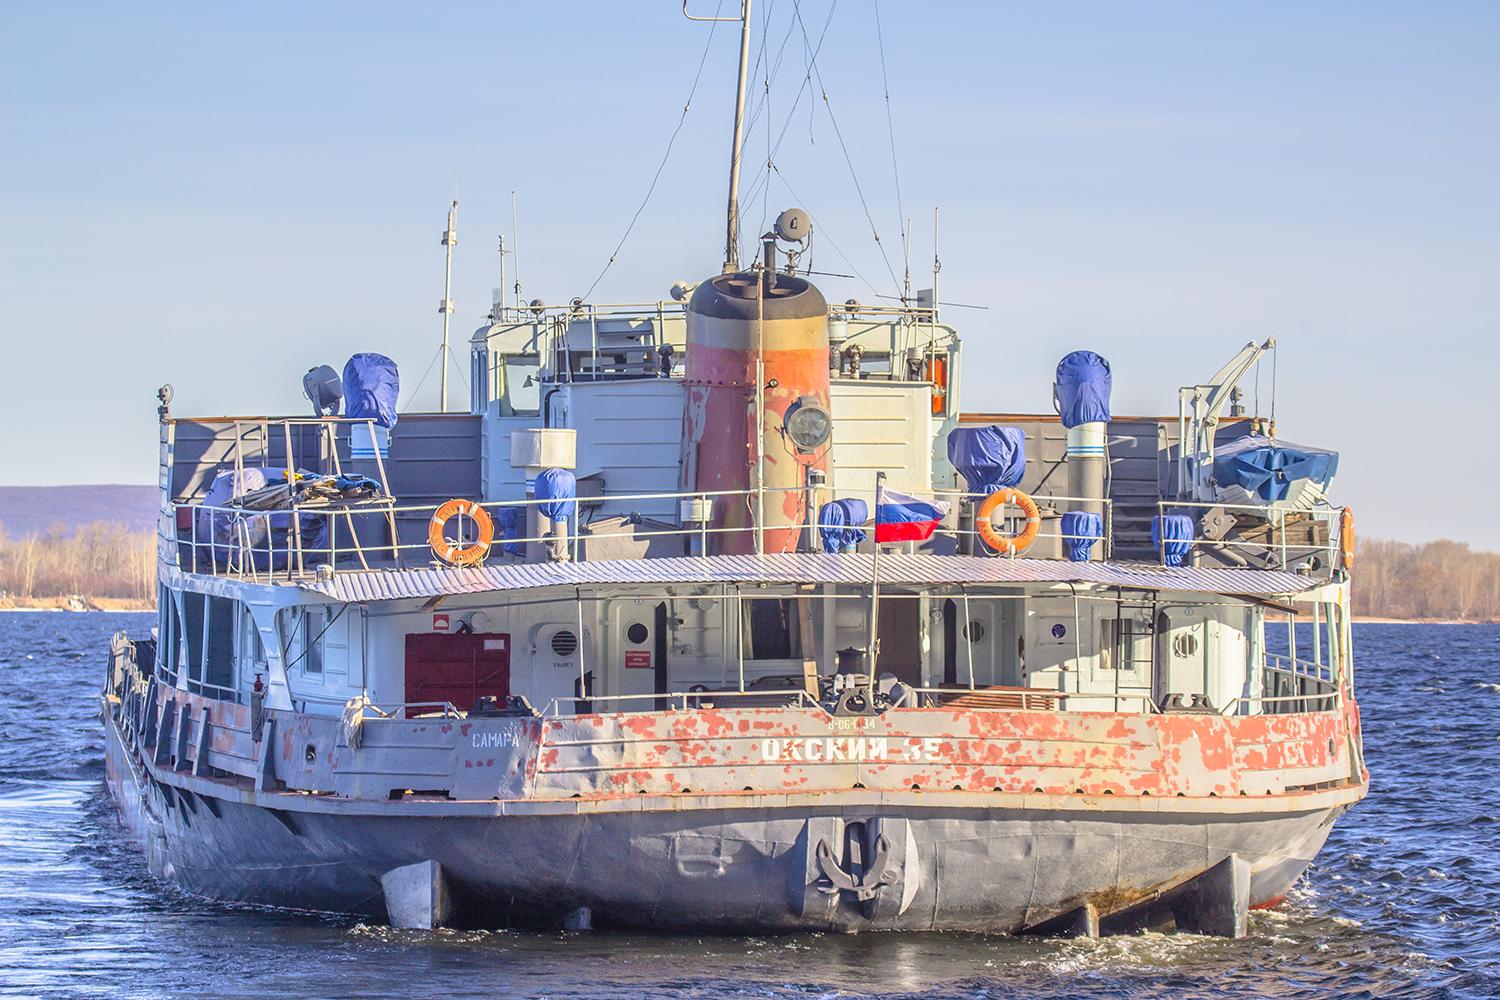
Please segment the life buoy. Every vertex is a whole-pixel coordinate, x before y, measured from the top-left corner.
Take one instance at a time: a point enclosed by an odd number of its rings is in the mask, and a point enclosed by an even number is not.
[[[1340,518],[1339,541],[1342,564],[1346,570],[1351,568],[1354,560],[1355,548],[1354,516],[1351,507],[1346,506],[1342,510]]]
[[[1041,524],[1039,509],[1033,498],[1017,489],[1005,488],[993,493],[983,501],[976,515],[976,528],[979,536],[991,550],[1012,555],[1019,554],[1027,550],[1038,536]],[[1025,526],[1017,535],[1009,536],[1001,533],[994,524],[994,515],[999,508],[1012,503],[1020,507],[1025,516]]]
[[[472,566],[482,562],[489,550],[493,537],[493,521],[481,505],[474,501],[463,499],[450,499],[437,509],[429,523],[429,543],[435,555],[441,560],[453,566]],[[473,521],[476,533],[476,540],[466,546],[448,540],[444,534],[444,528],[448,520],[455,516],[466,517]]]

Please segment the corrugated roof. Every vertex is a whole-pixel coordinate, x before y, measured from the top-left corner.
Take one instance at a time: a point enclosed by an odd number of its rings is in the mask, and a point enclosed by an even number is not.
[[[463,569],[364,570],[338,573],[329,581],[303,583],[305,589],[342,601],[382,600],[570,586],[715,583],[767,583],[863,584],[871,580],[873,556],[866,554],[789,553],[785,554],[663,558],[530,564],[502,564]],[[995,585],[1026,583],[1073,583],[1146,589],[1271,596],[1295,594],[1318,585],[1320,581],[1282,571],[1217,568],[1171,568],[1139,563],[1075,563],[1057,560],[987,558],[973,556],[890,553],[880,556],[880,583],[894,586]]]

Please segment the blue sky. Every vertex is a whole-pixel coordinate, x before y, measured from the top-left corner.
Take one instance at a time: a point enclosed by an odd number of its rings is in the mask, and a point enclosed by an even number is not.
[[[1489,452],[1500,334],[1500,3],[902,3],[880,4],[903,208],[912,219],[915,283],[929,283],[932,206],[942,206],[942,298],[989,308],[950,311],[968,346],[965,409],[1048,410],[1052,366],[1068,349],[1094,348],[1114,363],[1116,412],[1174,412],[1176,386],[1205,378],[1248,339],[1279,338],[1278,423],[1284,437],[1342,449],[1338,495],[1357,506],[1362,533],[1416,540],[1449,535],[1500,549],[1500,466]],[[154,388],[174,382],[179,413],[301,411],[300,372],[364,349],[391,354],[414,389],[438,342],[443,214],[455,191],[462,205],[454,291],[459,346],[487,310],[512,189],[520,199],[520,272],[526,296],[561,302],[589,288],[639,204],[679,116],[710,33],[673,3],[38,4],[0,5],[0,483],[154,480]],[[718,269],[735,38],[723,24],[714,32],[701,83],[651,204],[593,299],[643,300]],[[830,299],[893,291],[826,108],[802,95],[776,157],[779,178],[749,206],[745,230],[797,201],[816,217],[813,266],[869,280],[823,279]],[[801,0],[802,19],[813,39],[830,24],[817,66],[892,269],[901,273],[900,226],[872,4]],[[769,16],[770,61],[793,30],[769,103],[747,142],[747,191],[807,72],[792,0],[757,0],[757,37]],[[435,374],[408,405],[435,405]]]

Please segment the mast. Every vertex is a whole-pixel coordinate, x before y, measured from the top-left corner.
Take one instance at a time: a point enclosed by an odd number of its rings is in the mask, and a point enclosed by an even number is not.
[[[445,281],[444,296],[439,309],[443,319],[442,341],[440,353],[441,376],[440,381],[440,412],[448,412],[448,372],[450,320],[454,305],[451,295],[451,280],[453,247],[456,243],[456,223],[458,204],[456,198],[451,204],[448,216],[447,225],[442,238],[442,244],[445,248]]]
[[[739,20],[742,24],[738,68],[736,102],[733,126],[730,174],[728,192],[725,255],[722,273],[730,273],[739,270],[738,255],[739,228],[738,223],[738,194],[743,138],[743,123],[745,106],[750,42],[752,0],[741,0],[741,12],[739,18],[699,18],[687,13],[688,0],[684,0],[684,14],[694,20]]]

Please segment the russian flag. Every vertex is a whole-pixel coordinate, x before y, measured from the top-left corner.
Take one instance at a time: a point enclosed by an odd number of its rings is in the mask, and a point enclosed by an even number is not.
[[[879,486],[876,492],[875,543],[928,540],[950,507],[947,503],[921,499]]]

